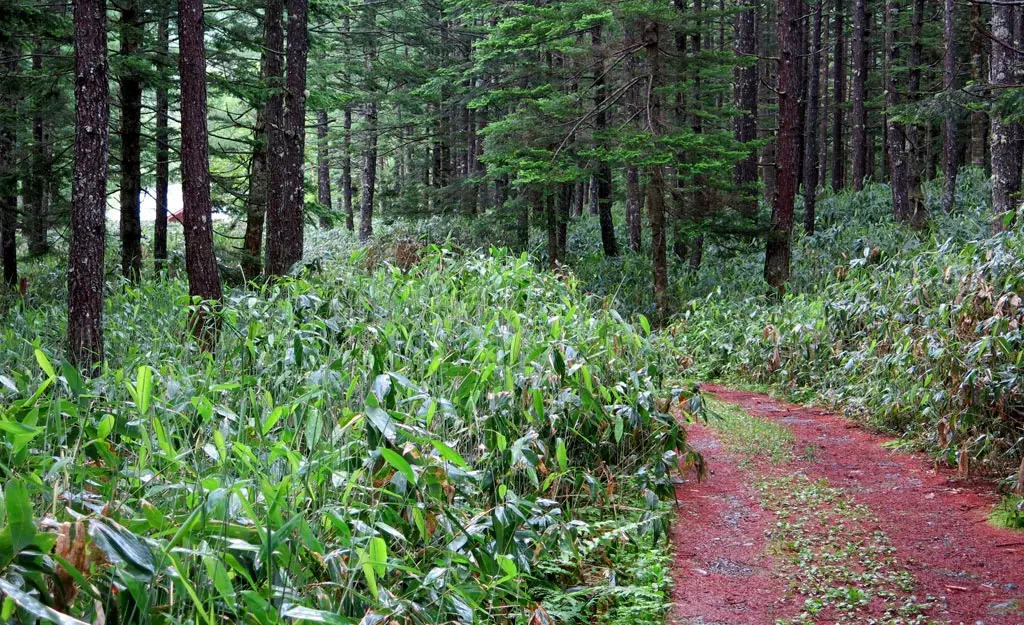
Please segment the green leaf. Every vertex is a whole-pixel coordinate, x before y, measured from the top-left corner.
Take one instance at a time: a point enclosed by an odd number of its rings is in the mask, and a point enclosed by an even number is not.
[[[462,468],[467,468],[468,464],[460,454],[443,442],[435,440],[430,440],[430,442],[444,459]]]
[[[645,335],[649,336],[651,332],[651,327],[649,321],[643,314],[638,314],[638,320],[641,326],[644,331]]]
[[[366,406],[365,411],[367,419],[376,430],[388,441],[394,443],[396,440],[396,432],[394,420],[389,413],[380,408],[372,406]]]
[[[387,448],[381,448],[380,452],[383,458],[395,469],[404,475],[410,483],[415,484],[416,480],[415,475],[410,464],[399,454],[392,450]]]
[[[45,605],[37,599],[4,579],[0,577],[0,591],[20,607],[34,617],[41,620],[59,625],[89,625],[89,623],[59,612]]]
[[[388,554],[388,550],[386,542],[382,537],[375,537],[370,540],[367,554],[370,563],[378,577],[383,577],[386,573],[386,569]]]
[[[562,438],[557,438],[556,455],[559,467],[563,471],[567,470],[568,466],[567,452],[565,442]]]
[[[623,436],[624,430],[624,419],[619,415],[616,419],[614,427],[614,435],[616,443],[620,442]]]
[[[7,517],[7,530],[10,535],[13,554],[14,556],[33,543],[36,535],[36,530],[34,522],[31,503],[26,485],[23,480],[17,479],[9,482],[5,489],[5,501]]]
[[[350,625],[351,620],[338,614],[331,612],[285,603],[282,607],[281,615],[286,618],[294,619],[300,621],[319,623],[326,623],[332,625]]]
[[[141,365],[138,369],[135,388],[136,392],[136,396],[137,408],[140,414],[144,415],[148,410],[152,395],[153,387],[152,381],[153,377],[152,370],[146,365]]]
[[[115,420],[114,416],[110,414],[106,414],[101,420],[97,426],[97,439],[104,440],[112,431],[115,424]]]
[[[38,348],[34,350],[35,357],[39,365],[51,380],[56,378],[56,371],[43,351]]]
[[[155,562],[152,552],[142,539],[121,526],[108,522],[94,519],[89,522],[89,533],[95,545],[104,552],[111,563],[123,565],[127,574],[143,580],[151,580],[155,574],[156,568]]]

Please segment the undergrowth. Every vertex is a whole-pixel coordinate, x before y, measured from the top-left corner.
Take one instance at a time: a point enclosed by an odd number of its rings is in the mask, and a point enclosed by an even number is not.
[[[0,621],[163,623],[520,623],[630,623],[655,621],[664,613],[671,472],[687,449],[683,429],[665,411],[672,394],[661,389],[668,362],[653,341],[646,320],[634,325],[580,290],[575,278],[536,271],[529,260],[497,250],[481,255],[418,245],[403,262],[388,243],[359,249],[345,233],[314,234],[308,264],[295,276],[251,290],[231,289],[224,300],[222,340],[215,354],[202,354],[186,336],[187,290],[181,278],[126,285],[110,278],[105,311],[107,361],[96,379],[84,378],[63,361],[64,270],[54,262],[30,268],[32,289],[26,299],[7,303],[0,354],[0,468],[5,486],[0,512],[0,590],[5,596]]]

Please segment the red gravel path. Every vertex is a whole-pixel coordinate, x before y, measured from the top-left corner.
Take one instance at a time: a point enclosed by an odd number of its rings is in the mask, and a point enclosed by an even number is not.
[[[826,478],[832,487],[844,489],[858,503],[868,506],[898,551],[897,557],[918,579],[916,595],[940,598],[928,614],[933,619],[968,625],[1024,625],[1024,533],[998,529],[987,523],[987,515],[997,501],[988,484],[966,484],[949,474],[935,471],[930,459],[881,447],[888,439],[860,429],[843,418],[815,408],[806,408],[774,400],[765,395],[706,385],[702,389],[727,402],[740,405],[751,415],[771,419],[792,430],[798,457],[784,469],[790,472],[802,471],[813,479]],[[685,484],[676,489],[683,508],[676,530],[677,568],[672,622],[681,625],[720,625],[770,624],[795,608],[780,602],[786,583],[772,571],[773,559],[765,554],[765,529],[770,522],[750,488],[753,477],[737,468],[737,459],[719,446],[711,431],[701,426],[688,426],[691,441],[704,454],[713,473],[707,482]],[[734,563],[741,563],[746,569],[736,570]]]

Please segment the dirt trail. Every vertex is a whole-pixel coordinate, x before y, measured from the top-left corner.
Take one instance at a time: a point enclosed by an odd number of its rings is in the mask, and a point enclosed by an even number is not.
[[[930,621],[972,625],[1024,625],[1024,533],[996,528],[987,523],[987,515],[997,500],[987,484],[966,484],[933,469],[933,463],[923,456],[882,448],[887,439],[860,429],[843,418],[818,409],[795,406],[759,394],[706,385],[702,390],[789,429],[794,435],[795,458],[781,467],[763,463],[741,469],[739,459],[722,446],[711,429],[700,425],[688,426],[691,441],[707,460],[712,473],[704,483],[688,482],[677,487],[682,516],[675,530],[677,550],[675,605],[669,622],[678,625],[722,625],[769,624],[801,613],[803,598],[788,593],[787,563],[769,551],[766,530],[775,524],[771,511],[763,509],[753,485],[758,479],[802,473],[812,480],[827,479],[829,486],[843,491],[853,502],[866,506],[894,549],[894,557],[915,577],[914,596],[935,598],[925,613]]]

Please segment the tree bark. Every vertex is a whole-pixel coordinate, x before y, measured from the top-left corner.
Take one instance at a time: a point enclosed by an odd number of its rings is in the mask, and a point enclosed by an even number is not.
[[[911,176],[909,158],[906,150],[907,144],[905,126],[887,113],[886,124],[886,142],[889,171],[889,178],[893,201],[893,214],[896,221],[907,223],[912,222],[914,211],[910,196]],[[897,0],[886,0],[885,9],[885,39],[886,73],[885,78],[886,108],[892,110],[900,104],[896,75],[896,71],[899,61],[899,45],[896,35],[898,9]]]
[[[813,10],[811,46],[809,53],[810,66],[808,77],[806,108],[804,166],[804,204],[805,208],[804,223],[805,232],[808,236],[814,234],[815,222],[816,195],[818,183],[818,113],[821,35],[823,4],[823,0],[816,0]]]
[[[844,17],[844,9],[843,0],[835,0],[834,49],[834,80],[833,139],[832,190],[837,192],[845,186],[845,144],[843,136],[844,111],[846,83]]]
[[[971,10],[971,80],[976,85],[982,85],[987,79],[984,66],[985,58],[985,41],[984,26],[982,22],[982,6],[978,3],[971,3]],[[976,110],[971,113],[971,133],[970,156],[972,165],[979,168],[984,168],[986,163],[986,145],[988,122],[984,111]],[[978,95],[984,97],[986,92],[983,88]]]
[[[956,183],[958,163],[956,121],[952,111],[948,111],[943,120],[943,190],[941,201],[942,210],[948,214],[954,209]],[[947,95],[952,96],[956,77],[955,36],[954,24],[955,10],[955,0],[944,0],[944,36],[945,44],[943,85]]]
[[[287,36],[285,89],[283,95],[283,110],[280,154],[282,158],[281,202],[268,205],[267,218],[266,271],[268,275],[284,275],[291,267],[302,259],[304,246],[303,234],[304,190],[305,103],[308,45],[307,12],[307,0],[285,0],[288,15],[287,24]],[[268,168],[274,166],[268,161]]]
[[[266,256],[269,261],[270,238],[274,235],[271,228],[276,227],[281,219],[275,218],[272,224],[265,223],[270,219],[271,213],[282,211],[285,200],[285,185],[287,150],[287,138],[284,131],[285,50],[283,21],[284,15],[283,0],[267,0],[264,18],[264,78],[268,93],[264,108],[265,148],[266,198],[262,213],[247,223],[246,247],[250,254],[265,255],[262,250],[265,227],[267,241]],[[263,269],[268,276],[274,274],[266,264]]]
[[[243,274],[248,281],[261,274],[262,268],[262,244],[267,206],[268,184],[266,135],[266,110],[265,105],[258,109],[253,134],[253,150],[250,162],[250,172],[247,202],[246,227],[243,243],[244,255],[241,265]],[[262,75],[266,81],[267,57],[264,53]]]
[[[330,167],[328,137],[328,118],[326,110],[320,109],[317,113],[317,174],[318,202],[324,209],[329,211],[332,207],[331,198]],[[321,228],[331,226],[331,219],[325,214],[320,221]]]
[[[378,107],[375,100],[364,105],[366,130],[365,143],[362,150],[362,170],[360,219],[359,228],[359,240],[365,244],[373,233],[373,205],[377,171],[377,148],[378,136],[377,129]]]
[[[665,200],[666,188],[662,164],[648,165],[649,182],[647,186],[647,201],[650,223],[652,246],[652,259],[654,292],[657,309],[660,315],[665,316],[668,312],[668,273],[667,264],[665,215],[666,211]],[[646,108],[648,119],[646,120],[649,130],[655,139],[663,134],[664,126],[661,97],[658,91],[663,82],[659,48],[661,32],[661,24],[648,18],[643,18],[641,26],[641,42],[644,47],[649,74],[648,102]]]
[[[352,114],[350,105],[346,104],[343,113],[343,126],[344,130],[342,163],[341,186],[346,228],[350,232],[354,232],[353,195],[353,189],[351,169],[352,159],[351,151],[352,123]]]
[[[778,65],[778,131],[776,153],[776,195],[772,213],[771,227],[767,236],[764,275],[766,281],[771,288],[770,295],[781,299],[785,292],[785,286],[790,274],[790,241],[793,224],[794,202],[797,184],[797,121],[799,113],[798,101],[800,80],[797,74],[797,58],[799,54],[799,24],[803,2],[799,0],[778,0],[777,42],[779,58]]]
[[[637,254],[642,248],[642,216],[643,196],[639,181],[639,169],[632,166],[626,169],[626,196],[625,200],[626,218],[628,228],[630,249]]]
[[[161,74],[156,90],[156,108],[155,112],[156,132],[155,155],[156,165],[155,186],[154,261],[154,269],[158,275],[164,271],[167,258],[167,233],[169,170],[169,131],[168,127],[169,109],[169,102],[167,84],[168,79],[164,71],[170,67],[169,48],[169,20],[165,12],[159,17],[157,36],[157,56]]]
[[[32,164],[30,176],[25,182],[24,195],[24,222],[23,227],[30,256],[41,256],[50,250],[47,236],[48,222],[49,183],[51,172],[49,153],[46,144],[46,121],[43,109],[44,104],[38,103],[33,108],[33,119]],[[32,56],[33,71],[38,75],[42,74],[44,52],[37,37]]]
[[[179,0],[179,70],[181,89],[181,166],[184,212],[185,255],[190,298],[199,300],[190,316],[190,329],[203,349],[209,351],[215,347],[220,324],[217,313],[222,297],[221,287],[213,244],[212,209],[210,194],[210,176],[208,152],[207,103],[203,0]]]
[[[606,257],[613,257],[618,255],[618,249],[615,236],[612,212],[612,190],[611,169],[607,160],[599,159],[596,173],[598,210],[603,250]],[[597,109],[595,116],[595,132],[601,140],[607,129],[607,105],[604,101],[606,97],[604,51],[602,47],[602,27],[598,25],[591,30],[592,46],[595,54],[598,58],[596,69],[597,75],[594,82],[594,102]]]
[[[854,26],[852,81],[852,134],[851,139],[853,187],[857,192],[863,189],[864,181],[868,174],[866,83],[868,71],[868,33],[866,0],[855,0],[853,18]]]
[[[68,278],[68,358],[73,365],[87,368],[91,374],[104,357],[103,330],[103,290],[104,282],[106,183],[108,156],[109,87],[108,83],[106,6],[104,0],[78,0],[74,5],[75,67],[75,127],[71,230]]]
[[[120,218],[121,264],[122,275],[131,283],[136,283],[140,280],[142,263],[140,208],[139,201],[141,190],[141,121],[143,88],[142,77],[133,64],[142,44],[142,28],[138,0],[126,0],[121,9],[120,34],[120,50],[122,58],[127,61],[120,77],[121,118],[120,123],[121,154],[120,173]]]
[[[16,170],[16,138],[15,113],[17,105],[13,85],[4,83],[0,100],[5,115],[0,120],[0,260],[3,266],[3,283],[6,290],[13,290],[17,288],[18,280],[16,233],[18,218],[17,212],[18,180]],[[9,76],[14,76],[17,70],[18,49],[12,37],[4,47],[0,48],[3,68]]]
[[[1007,227],[1006,216],[1013,213],[1021,186],[1021,165],[1020,153],[1016,145],[1019,140],[1016,125],[1006,119],[1006,112],[999,109],[998,101],[996,107],[990,113],[990,143],[992,178],[993,231],[1001,231]],[[1014,41],[1014,24],[1017,7],[1005,4],[992,6],[991,32],[992,36],[989,72],[989,82],[993,97],[999,100],[1016,81],[1015,52],[1012,48]]]
[[[741,4],[742,10],[734,15],[734,49],[737,56],[745,59],[749,64],[734,68],[734,98],[735,106],[740,112],[734,119],[734,135],[736,140],[745,144],[757,140],[758,110],[758,67],[756,59],[758,52],[757,27],[758,5],[752,0],[743,0]],[[758,158],[756,150],[751,150],[749,154],[734,165],[733,180],[740,194],[744,196],[738,204],[738,210],[743,217],[752,218],[758,213],[758,201],[756,187],[758,176]]]
[[[910,222],[914,228],[923,227],[927,220],[921,183],[927,151],[921,139],[921,129],[918,124],[908,123],[905,127],[907,145],[905,151],[908,161],[911,208],[912,212]],[[922,74],[922,41],[925,0],[912,0],[911,41],[909,58],[908,97],[909,101],[918,101]]]

